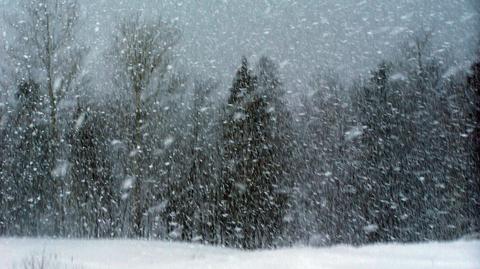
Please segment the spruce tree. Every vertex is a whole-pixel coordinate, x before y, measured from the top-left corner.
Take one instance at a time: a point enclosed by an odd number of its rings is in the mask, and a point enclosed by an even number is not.
[[[39,90],[39,85],[30,79],[20,82],[16,96],[17,100],[16,108],[7,122],[8,128],[3,136],[2,149],[7,153],[3,157],[0,168],[1,172],[0,177],[4,185],[3,194],[3,202],[7,213],[4,222],[5,228],[8,234],[25,235],[38,235],[51,234],[52,221],[54,217],[52,209],[54,205],[51,199],[54,195],[54,190],[49,182],[51,167],[47,157],[48,152],[49,130],[42,113],[42,100]]]
[[[242,58],[242,63],[236,74],[225,109],[225,119],[223,122],[223,167],[221,193],[223,193],[223,198],[221,202],[220,215],[220,226],[222,226],[222,242],[228,246],[242,247],[245,236],[244,224],[248,224],[246,218],[246,206],[248,197],[246,191],[248,178],[246,174],[247,166],[247,161],[248,133],[246,129],[247,121],[245,107],[245,103],[249,93],[253,92],[255,85],[255,78],[248,66],[248,62],[246,58]]]
[[[221,215],[225,229],[224,236],[224,243],[231,246],[251,249],[261,247],[271,247],[280,239],[283,229],[283,218],[287,209],[286,185],[282,180],[288,178],[287,165],[282,161],[286,153],[285,139],[280,132],[283,118],[275,116],[274,111],[278,108],[280,112],[286,108],[281,105],[276,91],[280,89],[280,84],[276,74],[276,69],[271,61],[265,58],[260,61],[258,75],[254,75],[248,66],[247,60],[243,58],[241,66],[238,70],[231,89],[226,110],[226,118],[223,123],[224,154],[225,170],[223,174],[223,182],[222,186],[224,194],[222,203],[224,207]]]
[[[75,114],[75,120],[70,133],[69,177],[71,183],[70,187],[69,206],[73,221],[71,231],[75,236],[102,237],[112,235],[115,225],[114,214],[118,204],[118,199],[115,197],[113,189],[115,186],[112,173],[112,164],[109,157],[110,151],[110,143],[108,135],[108,124],[100,110],[94,106],[83,109],[79,106]]]

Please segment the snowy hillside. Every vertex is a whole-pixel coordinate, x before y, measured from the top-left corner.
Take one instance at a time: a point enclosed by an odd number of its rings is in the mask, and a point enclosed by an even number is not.
[[[434,243],[403,245],[396,244],[390,245],[379,245],[357,248],[346,246],[316,249],[308,248],[297,248],[267,251],[242,252],[243,251],[189,244],[170,243],[155,241],[112,240],[57,240],[35,239],[14,239],[2,238],[0,242],[0,269],[23,268],[26,258],[46,256],[50,258],[54,268],[77,268],[90,269],[109,268],[113,269],[186,268],[226,268],[230,269],[239,268],[253,269],[258,268],[307,268],[318,269],[363,268],[367,269],[382,268],[396,269],[435,268],[476,269],[480,268],[480,241],[462,241],[446,243]]]

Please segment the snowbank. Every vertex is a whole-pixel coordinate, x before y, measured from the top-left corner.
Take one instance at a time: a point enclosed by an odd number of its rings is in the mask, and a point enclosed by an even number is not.
[[[461,241],[445,243],[431,243],[406,245],[394,244],[369,246],[358,248],[343,246],[316,249],[310,248],[296,248],[276,250],[247,252],[229,249],[190,244],[173,243],[154,241],[116,240],[82,240],[22,239],[0,238],[0,269],[23,268],[22,261],[29,257],[42,256],[53,257],[62,267],[90,269],[128,269],[173,268],[184,269],[197,268],[228,269],[245,268],[249,269],[264,268],[273,268],[277,269],[288,268],[336,269],[353,268],[358,269],[362,268],[369,269],[381,268],[396,269],[433,268],[480,269],[480,241]]]

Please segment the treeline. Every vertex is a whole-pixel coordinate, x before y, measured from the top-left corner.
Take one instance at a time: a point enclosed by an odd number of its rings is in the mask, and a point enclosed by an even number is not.
[[[225,100],[219,97],[220,85],[212,78],[184,74],[173,67],[175,46],[180,42],[181,31],[164,21],[144,19],[139,15],[122,20],[113,33],[110,46],[101,60],[105,68],[105,79],[96,79],[86,71],[89,67],[85,60],[89,52],[76,35],[79,25],[78,5],[76,1],[36,0],[23,2],[24,10],[12,18],[9,25],[16,39],[13,46],[4,43],[7,57],[2,65],[2,89],[12,94],[5,95],[0,110],[0,235],[83,237],[145,237],[209,243],[248,249],[281,246],[300,242],[318,245],[342,243],[359,244],[392,241],[402,242],[453,239],[480,231],[479,61],[469,70],[453,69],[447,53],[440,55],[432,51],[428,32],[414,35],[402,46],[400,55],[384,61],[365,78],[357,80],[350,86],[332,71],[317,71],[305,89],[285,89],[276,62],[263,56],[253,66],[243,57]],[[303,91],[303,99],[288,102],[287,90]],[[96,91],[110,92],[99,96]]]

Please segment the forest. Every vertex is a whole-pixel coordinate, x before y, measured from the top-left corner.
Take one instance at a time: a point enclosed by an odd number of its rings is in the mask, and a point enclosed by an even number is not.
[[[182,28],[172,22],[134,12],[117,20],[102,54],[94,56],[102,72],[88,72],[91,50],[78,33],[82,25],[81,0],[32,0],[21,2],[21,8],[2,17],[10,38],[0,39],[0,236],[44,236],[74,238],[143,238],[195,242],[245,249],[276,248],[300,243],[315,246],[342,244],[361,245],[382,242],[414,242],[455,239],[480,233],[480,42],[469,67],[458,68],[452,55],[455,48],[434,49],[435,30],[421,27],[410,32],[395,44],[396,54],[376,56],[376,67],[354,79],[345,78],[333,68],[315,69],[301,90],[286,82],[282,61],[272,55],[244,56],[231,63],[238,67],[226,83],[210,72],[185,71],[175,65],[179,58],[175,48],[184,41]],[[298,92],[299,99],[291,98],[290,92]]]

